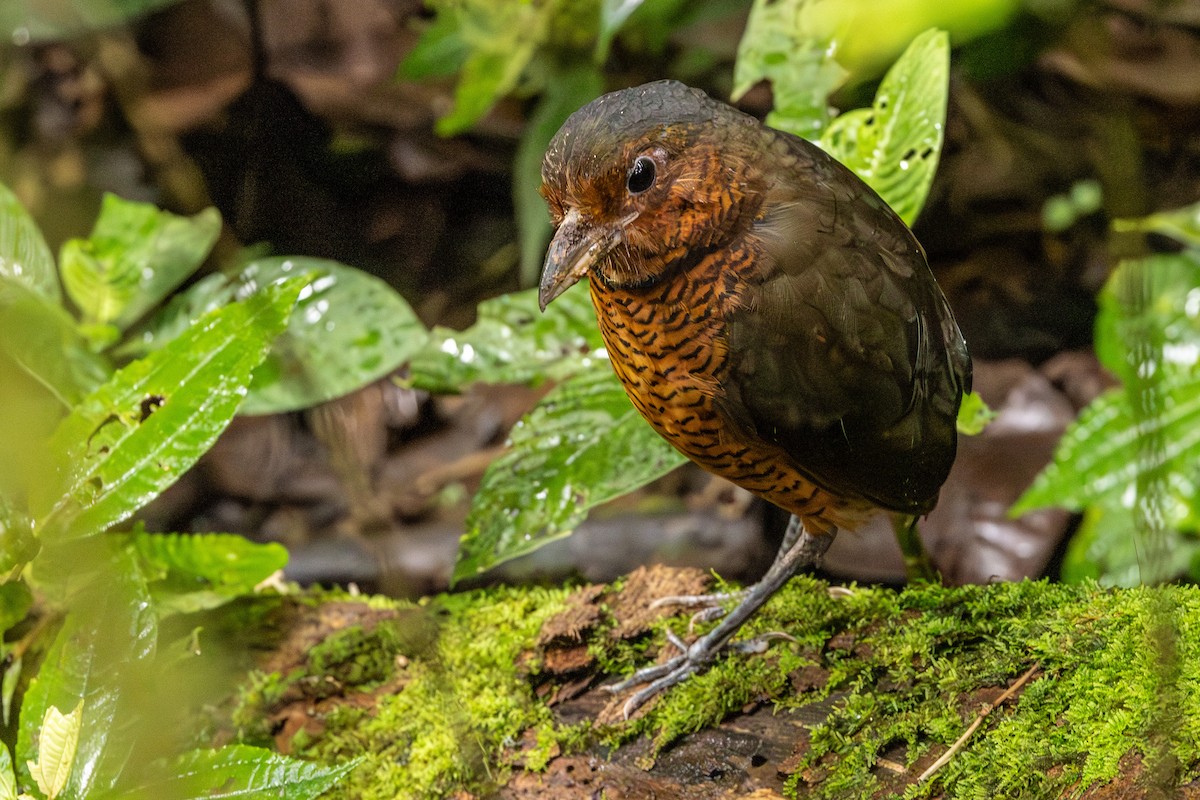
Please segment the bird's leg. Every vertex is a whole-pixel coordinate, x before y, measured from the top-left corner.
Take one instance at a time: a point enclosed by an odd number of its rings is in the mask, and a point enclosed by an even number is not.
[[[908,582],[939,582],[939,576],[921,540],[917,526],[917,516],[894,515],[891,520],[903,558]]]
[[[608,688],[615,693],[643,684],[649,684],[633,695],[624,705],[624,714],[626,718],[645,702],[665,689],[683,680],[712,661],[741,627],[800,567],[818,562],[833,540],[836,529],[827,534],[809,534],[797,518],[793,517],[785,540],[790,537],[793,541],[786,551],[781,551],[761,580],[747,590],[740,603],[725,616],[717,626],[689,646],[679,648],[682,652],[665,663],[642,669],[629,678]],[[737,649],[756,649],[754,644],[762,644],[760,639]],[[683,644],[675,639],[676,646]],[[797,530],[792,536],[793,527]]]
[[[668,605],[702,609],[692,617],[692,624],[718,619],[726,613],[720,604],[733,599],[742,600],[751,590],[747,588],[739,591],[691,595],[673,595],[661,597],[652,602],[649,607],[656,608]],[[775,557],[775,561],[782,559],[795,543],[804,529],[798,516],[791,515],[789,523]]]

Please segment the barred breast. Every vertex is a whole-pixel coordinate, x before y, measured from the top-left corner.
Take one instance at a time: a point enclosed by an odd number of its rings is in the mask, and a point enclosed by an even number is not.
[[[614,369],[635,408],[676,449],[703,468],[800,517],[811,533],[831,532],[834,527],[854,529],[874,511],[874,505],[864,499],[835,496],[815,483],[784,450],[745,430],[721,412],[718,399],[726,370],[728,351],[724,337],[726,315],[743,293],[738,260],[751,260],[751,252],[735,250],[710,253],[673,279],[642,289],[616,288],[595,277],[591,282],[591,293],[601,330]]]

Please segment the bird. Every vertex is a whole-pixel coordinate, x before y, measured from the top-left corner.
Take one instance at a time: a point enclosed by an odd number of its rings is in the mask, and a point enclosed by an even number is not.
[[[548,145],[541,167],[543,197],[555,228],[537,289],[541,311],[570,286],[586,278],[609,361],[633,405],[657,432],[688,459],[792,514],[772,567],[710,631],[690,644],[671,636],[680,653],[611,687],[615,692],[646,685],[625,703],[626,717],[653,696],[711,664],[725,648],[752,650],[755,642],[730,644],[743,623],[803,566],[818,562],[839,529],[853,530],[878,513],[911,522],[932,510],[957,453],[956,412],[971,384],[971,361],[964,338],[912,231],[865,182],[815,144],[780,130],[680,82],[665,80],[604,94],[571,114]]]

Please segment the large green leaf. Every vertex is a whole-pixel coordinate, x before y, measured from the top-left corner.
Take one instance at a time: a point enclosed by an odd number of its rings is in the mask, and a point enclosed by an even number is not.
[[[59,482],[34,501],[34,518],[44,536],[86,536],[99,533],[133,513],[172,483],[210,447],[242,403],[252,370],[262,361],[271,343],[284,326],[306,279],[295,279],[286,283],[272,285],[242,301],[208,313],[164,348],[128,366],[83,400],[59,426],[50,444],[59,465]]]
[[[454,572],[454,580],[472,577],[497,564],[532,551],[550,541],[565,536],[585,518],[589,509],[641,486],[675,468],[685,460],[647,425],[628,399],[611,369],[587,369],[556,387],[510,433],[510,449],[487,469],[469,515]]]
[[[127,201],[109,193],[104,198],[99,216],[89,238],[68,240],[63,246],[60,257],[60,267],[67,292],[81,311],[86,324],[124,329],[137,320],[178,286],[200,266],[215,242],[221,227],[220,214],[211,208],[189,218],[162,211],[150,204]]]
[[[810,139],[816,139],[830,122],[828,96],[844,82],[848,73],[834,60],[833,33],[814,23],[811,17],[811,4],[805,0],[755,0],[738,51],[734,72],[733,99],[738,99],[761,80],[770,80],[775,107],[766,120],[770,126]]]
[[[15,196],[6,186],[0,183],[0,277],[11,279],[20,283],[55,304],[61,303],[61,292],[52,254],[40,231],[28,213]]]
[[[832,121],[818,142],[826,151],[852,169],[884,199],[906,223],[912,224],[923,206],[937,166],[942,146],[948,94],[949,46],[947,35],[943,31],[929,30],[917,37],[883,79],[871,108],[851,110]]]
[[[1063,435],[1052,461],[1011,509],[1013,514],[1053,505],[1079,510],[1093,503],[1102,502],[1121,504],[1121,498],[1132,490],[1140,473],[1161,469],[1184,476],[1189,486],[1195,475],[1195,465],[1200,462],[1200,376],[1175,375],[1165,379],[1163,387],[1168,398],[1162,415],[1137,422],[1127,390],[1121,389],[1110,391],[1093,401]],[[1162,446],[1146,447],[1145,443],[1152,438]]]
[[[307,408],[351,392],[396,370],[424,346],[428,333],[407,302],[385,282],[358,269],[320,258],[266,258],[251,263],[243,274],[262,285],[282,279],[285,275],[312,272],[319,275],[302,294],[290,323],[255,374],[241,414],[263,414]]]
[[[560,379],[585,369],[609,370],[586,281],[565,292],[543,313],[539,313],[536,289],[501,296],[479,304],[477,323],[463,332],[435,326],[425,348],[414,356],[410,365],[411,384],[433,392],[457,392],[474,383],[534,383],[550,379]]]
[[[317,797],[336,784],[340,779],[357,766],[358,761],[332,767],[299,760],[265,749],[238,744],[215,749],[198,749],[189,752],[155,770],[157,774],[133,786],[123,787],[117,797],[139,800],[208,800],[219,797],[240,800],[307,800]]]
[[[1121,262],[1101,291],[1095,329],[1095,350],[1103,365],[1126,383],[1135,380],[1147,343],[1160,350],[1166,370],[1189,370],[1195,368],[1200,352],[1200,260],[1200,250],[1185,250],[1179,253],[1161,254]]]
[[[64,309],[24,283],[0,273],[0,350],[10,358],[12,363],[52,395],[64,411],[107,379],[113,372],[104,359],[94,353],[80,334],[75,322]]]
[[[406,301],[382,280],[354,268],[330,260],[307,257],[271,257],[250,262],[238,276],[209,275],[174,298],[121,353],[128,354],[153,351],[176,337],[190,322],[236,298],[248,296],[266,287],[298,275],[311,275],[312,284],[302,292],[289,324],[255,374],[240,414],[266,414],[307,408],[353,391],[393,371],[424,346],[428,333]]]
[[[126,766],[137,733],[135,717],[130,713],[131,695],[139,691],[139,683],[147,679],[147,666],[155,654],[158,630],[150,599],[133,559],[120,548],[118,542],[102,537],[58,547],[52,558],[34,568],[42,586],[63,598],[69,611],[22,703],[16,749],[18,768],[28,776],[28,762],[38,760],[40,728],[50,708],[71,709],[82,703],[82,717],[77,746],[64,796],[82,798],[113,787]]]
[[[1137,522],[1132,508],[1106,504],[1092,506],[1085,511],[1082,523],[1068,543],[1061,570],[1062,578],[1065,582],[1097,581],[1106,586],[1131,587],[1188,576],[1192,581],[1200,578],[1196,568],[1200,550],[1200,538],[1194,533],[1183,533],[1173,527],[1162,528],[1163,541],[1159,558],[1149,558],[1145,542],[1135,534]],[[1182,521],[1175,513],[1169,521],[1175,527]],[[1181,505],[1172,503],[1172,511],[1178,511]]]
[[[159,613],[187,613],[214,608],[242,595],[250,594],[258,584],[286,566],[288,555],[284,546],[275,543],[257,544],[234,534],[165,534],[137,532],[130,536],[130,544],[137,555]]]

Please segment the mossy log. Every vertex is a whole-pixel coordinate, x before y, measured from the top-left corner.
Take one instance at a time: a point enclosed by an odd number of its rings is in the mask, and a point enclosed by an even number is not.
[[[746,626],[745,637],[774,630],[785,634],[760,655],[733,654],[663,695],[628,722],[604,685],[661,655],[665,625],[688,637],[687,614],[646,610],[653,597],[703,589],[708,577],[695,571],[651,568],[608,586],[503,588],[439,596],[416,605],[333,594],[279,599],[257,624],[274,631],[279,641],[237,697],[229,728],[235,738],[330,763],[361,757],[357,770],[331,796],[350,798],[668,798],[911,798],[1200,797],[1200,589],[1191,586],[1119,590],[1030,582],[949,588],[924,584],[903,590],[836,588],[810,577],[795,578]]]

